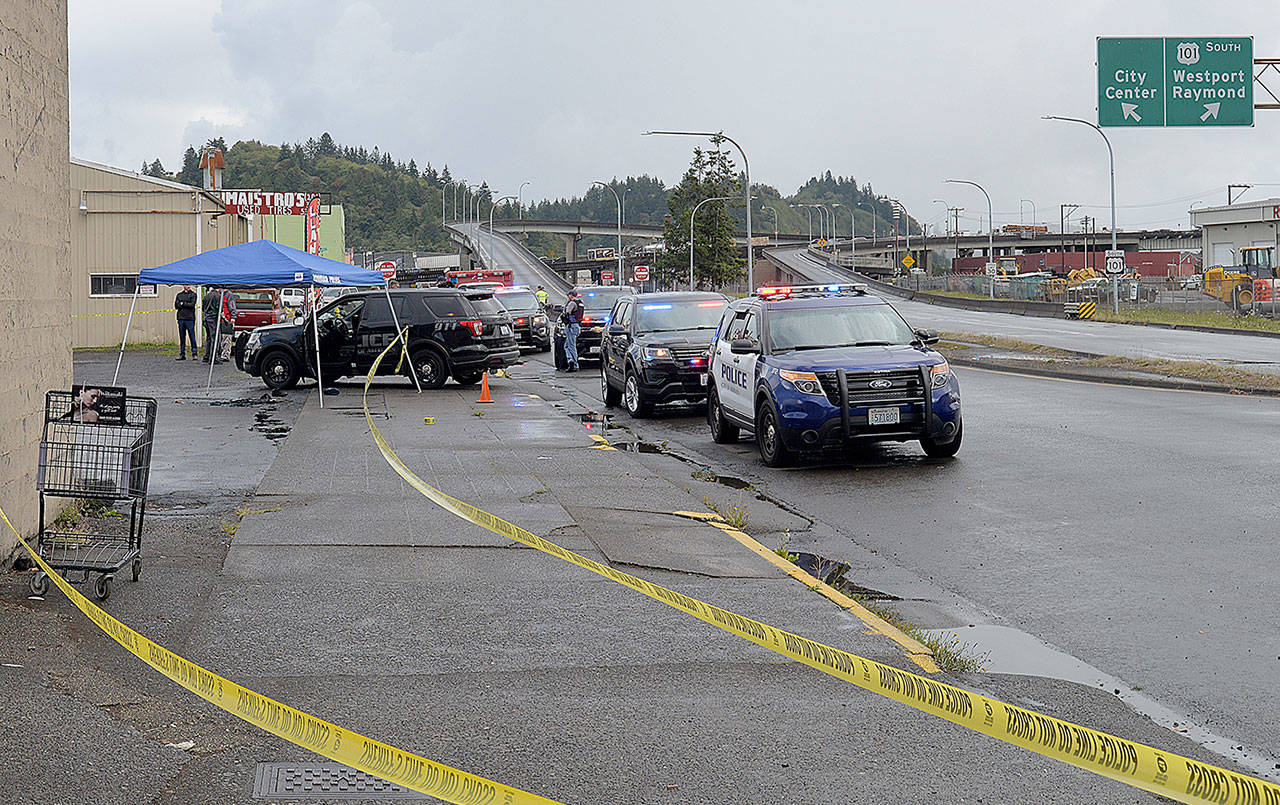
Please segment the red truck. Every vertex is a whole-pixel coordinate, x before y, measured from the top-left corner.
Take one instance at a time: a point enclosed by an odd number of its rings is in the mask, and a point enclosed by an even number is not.
[[[467,283],[487,282],[499,283],[504,286],[510,286],[514,284],[514,272],[510,269],[494,269],[490,270],[452,270],[445,273],[446,277],[453,285],[457,286]]]
[[[287,320],[279,289],[271,288],[239,290],[234,293],[237,310],[235,329],[236,333],[248,331],[260,326],[281,323]]]

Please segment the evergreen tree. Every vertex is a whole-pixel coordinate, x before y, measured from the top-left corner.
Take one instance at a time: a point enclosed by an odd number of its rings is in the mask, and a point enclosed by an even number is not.
[[[335,156],[337,153],[337,147],[331,135],[326,131],[320,136],[317,146],[317,157],[324,157]]]
[[[430,185],[437,186],[441,184],[439,175],[429,162],[423,174],[423,176]]]
[[[419,171],[416,164],[415,160],[411,158],[408,164],[406,171],[409,175],[415,178],[419,176]]]
[[[183,156],[182,168],[177,177],[177,181],[187,185],[197,186],[201,184],[201,180],[199,162],[199,155],[193,146],[188,146]]]
[[[745,261],[738,256],[734,238],[734,226],[723,201],[705,201],[714,198],[735,198],[742,195],[742,185],[732,161],[724,150],[717,149],[713,151],[696,148],[692,161],[680,184],[673,188],[667,202],[670,213],[664,222],[664,234],[667,250],[659,257],[657,269],[663,279],[678,283],[682,277],[687,279],[690,256],[690,216],[697,205],[703,203],[694,221],[693,257],[695,282],[699,287],[716,288],[740,279]]]

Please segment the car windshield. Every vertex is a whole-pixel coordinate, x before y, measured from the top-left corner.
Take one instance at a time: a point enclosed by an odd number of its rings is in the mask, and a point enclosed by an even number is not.
[[[916,338],[914,332],[894,309],[886,304],[808,308],[773,311],[769,317],[769,346],[772,351],[858,346],[882,346],[911,344]]]
[[[525,310],[538,307],[538,302],[533,293],[525,290],[504,292],[496,295],[496,297],[503,306],[509,310]]]
[[[506,310],[496,297],[490,296],[482,297],[469,297],[474,308],[481,314],[506,314]]]
[[[627,286],[617,288],[595,288],[581,292],[581,298],[585,309],[594,311],[603,310],[611,310],[616,300],[623,296],[633,295],[635,291]]]
[[[636,315],[636,329],[640,332],[687,330],[715,330],[727,305],[727,300],[702,299],[664,302],[639,303]]]

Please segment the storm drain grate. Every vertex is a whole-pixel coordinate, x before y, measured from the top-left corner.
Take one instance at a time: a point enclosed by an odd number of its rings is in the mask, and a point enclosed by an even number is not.
[[[364,772],[334,763],[258,763],[253,794],[253,798],[298,799],[370,799],[440,801],[434,798],[389,782]]]

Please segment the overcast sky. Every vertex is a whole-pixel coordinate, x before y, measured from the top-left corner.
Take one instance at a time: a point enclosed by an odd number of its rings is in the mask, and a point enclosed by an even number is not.
[[[977,180],[991,193],[997,224],[1031,219],[1031,200],[1040,220],[1057,222],[1059,203],[1081,203],[1106,226],[1109,217],[1106,148],[1095,132],[1077,124],[1042,121],[1043,113],[1096,119],[1095,36],[1253,36],[1256,57],[1280,57],[1280,18],[1275,0],[1225,3],[1076,0],[1072,3],[836,0],[825,2],[544,0],[535,3],[410,0],[228,0],[196,3],[172,0],[69,0],[72,155],[131,169],[154,157],[176,170],[185,147],[213,137],[298,142],[327,130],[338,142],[388,151],[512,193],[526,180],[525,199],[581,194],[592,180],[650,173],[670,184],[679,180],[694,143],[680,138],[640,137],[645,129],[722,129],[745,147],[754,179],[791,193],[810,176],[829,169],[899,197],[920,221],[942,221],[943,200],[966,208],[963,229],[985,228],[986,203],[977,189],[941,183],[949,177]],[[1109,130],[1115,150],[1120,227],[1185,226],[1190,203],[1225,204],[1227,183],[1255,183],[1245,199],[1280,195],[1280,111],[1261,110],[1254,128]]]

